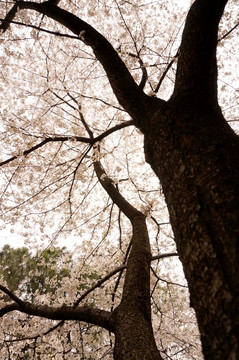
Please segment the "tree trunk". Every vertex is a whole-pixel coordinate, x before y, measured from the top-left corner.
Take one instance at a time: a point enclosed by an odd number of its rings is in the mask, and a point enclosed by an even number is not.
[[[116,310],[114,322],[115,326],[115,337],[114,360],[162,360],[162,359],[158,350],[155,342],[150,319],[145,316],[141,310],[129,303],[125,303],[120,305],[118,309]]]
[[[132,235],[131,248],[128,259],[122,297],[120,304],[114,311],[112,316],[114,327],[115,340],[114,357],[115,360],[147,360],[162,360],[156,345],[152,329],[150,295],[150,264],[152,259],[149,239],[145,216],[135,208],[123,197],[107,175],[99,160],[94,162],[94,168],[100,183],[105,190],[114,202],[121,210],[130,221],[132,226]]]
[[[214,104],[209,108],[203,108],[185,100],[174,98],[167,103],[163,110],[161,103],[150,120],[145,135],[145,153],[146,159],[161,181],[168,208],[178,250],[190,291],[191,305],[195,309],[200,330],[205,359],[222,360],[220,359],[234,360],[239,359],[239,304],[238,300],[239,286],[239,205],[238,201],[239,185],[239,170],[238,166],[239,140],[224,119],[218,106]]]
[[[144,214],[137,213],[131,220],[133,233],[132,240],[132,246],[127,264],[126,276],[123,288],[123,293],[121,302],[119,306],[115,311],[114,316],[114,325],[115,341],[114,360],[162,360],[156,345],[152,328],[151,316],[150,293],[150,264],[152,259],[150,249],[148,233]]]

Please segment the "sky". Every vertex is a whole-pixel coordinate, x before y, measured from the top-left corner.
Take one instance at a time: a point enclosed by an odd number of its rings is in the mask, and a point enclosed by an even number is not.
[[[24,246],[25,242],[26,239],[22,236],[19,235],[20,229],[21,228],[17,229],[18,225],[15,226],[14,232],[13,233],[12,226],[8,226],[4,228],[5,229],[1,231],[1,226],[3,225],[0,219],[0,242],[1,246],[4,246],[5,244],[9,244],[14,247],[17,247]],[[190,0],[181,0],[177,3],[180,3],[187,8],[190,6]],[[75,242],[76,238],[69,239],[68,244],[68,245],[72,246]],[[59,242],[59,245],[65,245],[65,241],[63,239],[62,242]]]
[[[14,247],[20,247],[25,245],[25,240],[26,240],[22,235],[21,237],[18,233],[17,225],[14,233],[13,231],[12,233],[11,226],[7,226],[4,230],[1,231],[1,220],[0,221],[0,242],[1,246],[4,246],[5,244],[9,244]],[[72,247],[76,242],[76,238],[72,237],[69,237],[66,245],[65,239],[61,241],[59,241],[59,246],[63,246],[68,245],[66,246]],[[178,3],[182,4],[185,8],[189,8],[189,7],[192,2],[191,0],[179,0]]]

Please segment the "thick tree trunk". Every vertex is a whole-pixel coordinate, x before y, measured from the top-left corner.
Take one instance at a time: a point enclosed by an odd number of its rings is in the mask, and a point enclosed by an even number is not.
[[[145,136],[145,150],[146,160],[152,167],[162,183],[178,250],[189,286],[191,298],[191,305],[195,308],[201,335],[204,355],[206,360],[234,360],[239,359],[239,304],[238,300],[239,284],[239,206],[238,198],[239,190],[239,169],[238,165],[239,147],[239,139],[230,128],[224,119],[219,108],[213,104],[211,108],[202,108],[186,101],[173,99],[169,101],[164,108],[155,112],[150,121]]]

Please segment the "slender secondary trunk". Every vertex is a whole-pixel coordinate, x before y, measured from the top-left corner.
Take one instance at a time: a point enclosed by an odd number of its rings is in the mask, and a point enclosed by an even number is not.
[[[123,197],[107,175],[99,160],[94,162],[94,168],[100,183],[105,190],[114,202],[121,210],[130,221],[132,226],[132,236],[131,247],[128,259],[122,297],[120,304],[114,311],[112,315],[113,329],[115,337],[114,359],[117,360],[162,360],[156,345],[152,329],[150,295],[150,264],[152,259],[149,239],[145,216],[135,208]]]
[[[141,310],[139,310],[137,306],[135,307],[131,304],[124,303],[119,306],[116,312],[115,317],[115,339],[114,360],[162,360],[159,352],[156,346],[152,329],[152,326],[149,318],[146,317]]]
[[[219,360],[223,359],[232,360],[239,359],[239,305],[238,301],[239,283],[239,206],[238,198],[239,190],[239,169],[238,165],[239,147],[239,140],[223,118],[219,107],[202,108],[183,99],[177,100],[168,101],[163,110],[161,105],[159,110],[151,117],[145,137],[145,150],[146,160],[150,164],[161,181],[167,204],[178,250],[183,265],[191,296],[191,305],[195,309],[200,330],[205,359]]]
[[[114,319],[115,346],[114,355],[114,360],[162,360],[156,345],[152,328],[151,315],[150,292],[150,272],[151,254],[148,233],[144,215],[140,213],[136,214],[131,220],[133,233],[132,240],[132,247],[127,264],[126,278],[124,283],[122,299],[120,304],[113,315]]]

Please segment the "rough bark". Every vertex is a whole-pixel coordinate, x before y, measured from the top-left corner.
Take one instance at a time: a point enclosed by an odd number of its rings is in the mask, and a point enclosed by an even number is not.
[[[196,312],[201,335],[205,359],[239,359],[239,317],[238,313],[239,275],[239,204],[238,200],[239,178],[238,156],[239,152],[239,139],[225,121],[217,102],[217,79],[216,56],[217,29],[226,1],[214,1],[208,2],[201,0],[194,3],[188,15],[179,53],[179,58],[174,95],[163,107],[161,102],[145,127],[145,150],[146,158],[159,178],[163,187],[178,250],[189,286],[192,305]]]
[[[205,359],[239,359],[238,341],[239,337],[238,330],[239,318],[238,314],[239,266],[238,260],[239,252],[238,244],[239,234],[239,209],[238,205],[239,175],[238,163],[239,147],[238,139],[229,127],[220,113],[216,114],[211,112],[195,110],[189,102],[185,110],[173,103],[164,110],[159,110],[151,120],[151,130],[145,136],[145,146],[146,158],[161,181],[169,211],[178,251],[182,262],[189,287],[192,305],[196,311],[201,335]],[[216,128],[206,125],[213,120],[217,124]],[[188,119],[194,119],[193,125],[188,123]]]

